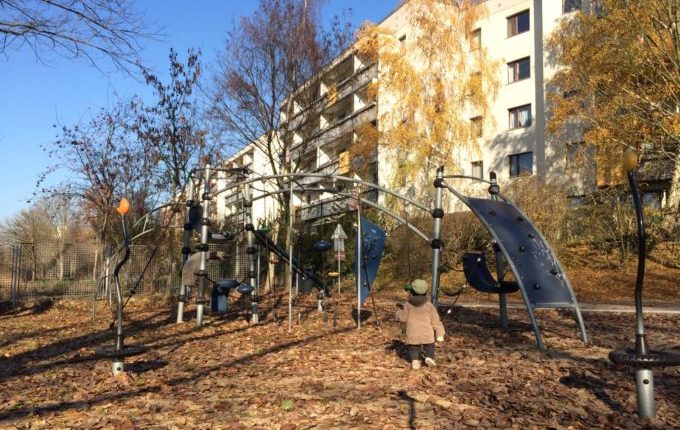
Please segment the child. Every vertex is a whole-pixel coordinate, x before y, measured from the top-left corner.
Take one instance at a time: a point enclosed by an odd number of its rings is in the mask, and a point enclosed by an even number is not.
[[[420,369],[421,365],[419,358],[421,347],[425,349],[425,363],[429,366],[437,366],[434,360],[435,342],[435,332],[437,342],[443,342],[445,330],[435,307],[427,298],[428,284],[422,279],[415,279],[409,288],[410,294],[408,302],[397,311],[396,318],[401,322],[406,323],[406,330],[407,342],[409,346],[409,356],[414,370]]]

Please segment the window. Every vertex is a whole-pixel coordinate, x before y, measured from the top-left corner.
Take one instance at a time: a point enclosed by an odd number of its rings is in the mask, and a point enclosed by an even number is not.
[[[530,104],[509,109],[509,128],[512,129],[523,128],[531,126],[532,122],[531,113],[531,106]]]
[[[471,123],[471,137],[474,138],[481,138],[483,134],[483,123],[482,118],[483,117],[479,116],[470,119]]]
[[[572,90],[567,90],[562,93],[564,99],[569,99],[575,97],[577,94],[578,96],[579,91],[575,89],[570,89]]]
[[[569,204],[570,208],[576,208],[584,205],[586,200],[586,196],[569,196],[567,197]]]
[[[642,201],[643,207],[647,208],[660,209],[662,208],[662,202],[663,198],[662,193],[658,192],[646,192],[642,194]]]
[[[483,161],[475,161],[471,163],[471,176],[478,178],[483,179],[484,176],[483,171]]]
[[[582,165],[585,160],[586,154],[586,149],[585,142],[573,142],[567,144],[566,149],[566,165],[567,169],[571,169],[576,168]]]
[[[563,3],[563,13],[567,13],[582,9],[582,0],[564,0]]]
[[[527,57],[510,63],[508,63],[508,83],[513,83],[522,80],[530,78],[530,59],[531,58]]]
[[[482,84],[482,76],[481,72],[476,72],[470,75],[468,92],[468,96],[473,96],[481,94]]]
[[[515,15],[511,16],[507,18],[507,27],[508,37],[510,37],[526,32],[530,31],[530,14],[528,9]]]
[[[470,33],[470,51],[475,51],[480,49],[481,47],[481,29],[476,29]]]
[[[403,35],[398,39],[400,43],[401,47],[402,46],[405,44],[406,40],[406,36],[405,34]]]
[[[533,172],[533,152],[525,152],[527,153],[514,154],[509,156],[509,168],[510,166],[509,175],[510,177],[514,177],[526,175],[531,175]]]

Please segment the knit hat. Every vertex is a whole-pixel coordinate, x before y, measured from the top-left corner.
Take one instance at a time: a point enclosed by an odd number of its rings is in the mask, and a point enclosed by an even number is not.
[[[415,279],[411,284],[411,289],[414,293],[422,295],[426,293],[427,292],[429,287],[428,283],[424,280],[420,279]]]

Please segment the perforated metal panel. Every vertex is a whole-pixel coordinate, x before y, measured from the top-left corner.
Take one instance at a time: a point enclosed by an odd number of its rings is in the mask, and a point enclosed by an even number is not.
[[[486,199],[468,198],[468,206],[483,222],[495,237],[499,246],[508,260],[516,278],[532,306],[537,307],[574,307],[576,301],[565,274],[562,271],[555,255],[545,240],[530,220],[525,217],[514,205],[506,202]]]

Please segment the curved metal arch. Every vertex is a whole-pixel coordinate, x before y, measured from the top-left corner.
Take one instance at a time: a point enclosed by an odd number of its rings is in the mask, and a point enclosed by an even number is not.
[[[265,175],[254,178],[250,178],[243,181],[235,182],[215,191],[210,193],[210,197],[214,197],[233,188],[257,182],[265,181],[270,179],[301,178],[309,178],[334,179],[356,184],[366,186],[393,196],[418,208],[429,213],[431,209],[407,197],[386,188],[373,183],[344,176],[338,175],[328,175],[312,173],[293,173],[289,174]]]
[[[402,224],[409,228],[415,233],[429,243],[431,241],[429,237],[412,224],[407,221],[406,219],[391,211],[387,208],[379,204],[363,198],[359,197],[361,202],[373,207],[388,215]],[[358,198],[350,193],[343,192],[329,188],[315,188],[311,189],[305,188],[301,188],[294,190],[298,192],[315,191],[327,192],[349,198]],[[281,194],[290,192],[290,189],[280,189],[274,191],[265,193],[252,198],[251,201],[259,200],[277,194]]]

